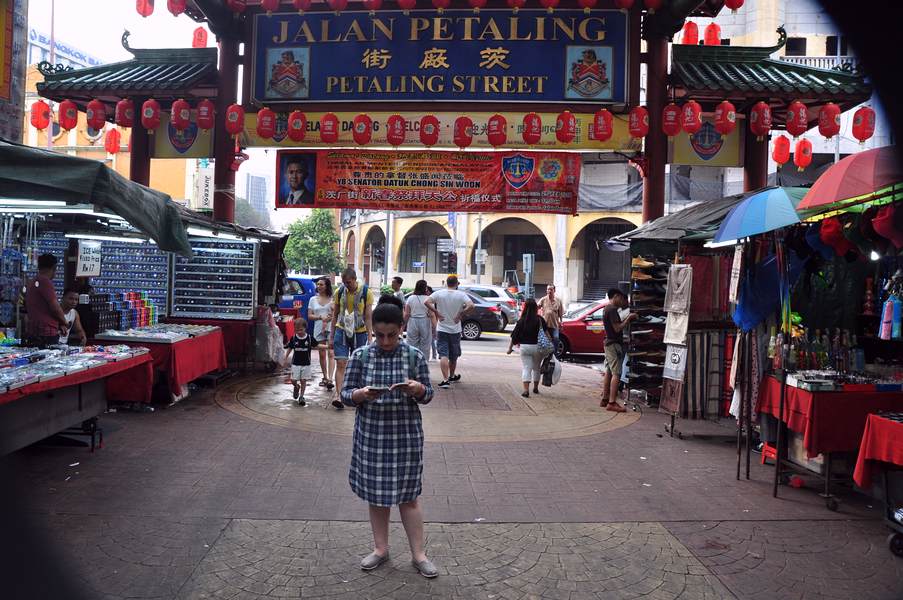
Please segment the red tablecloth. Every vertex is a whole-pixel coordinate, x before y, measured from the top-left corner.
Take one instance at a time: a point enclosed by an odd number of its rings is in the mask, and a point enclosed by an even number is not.
[[[295,332],[295,326],[293,320],[285,321],[280,319],[276,321],[276,323],[283,335],[284,341],[287,343],[290,338],[294,336]]]
[[[129,399],[134,397],[137,401],[150,402],[153,377],[152,366],[152,358],[150,354],[145,354],[114,363],[109,363],[98,367],[48,381],[33,384],[0,394],[0,405],[29,395],[76,385],[103,378],[107,378],[107,388],[108,400],[121,400],[119,390],[127,388],[119,387],[126,385],[129,390]]]
[[[255,320],[247,320],[208,319],[188,318],[180,318],[173,317],[163,320],[167,323],[207,325],[220,327],[223,333],[226,355],[229,361],[237,362],[245,359],[251,350],[252,339],[254,335]]]
[[[853,479],[861,488],[866,489],[871,485],[871,478],[874,471],[880,465],[876,463],[890,463],[896,465],[903,466],[903,424],[871,413],[866,422]]]
[[[864,426],[869,414],[882,410],[903,410],[903,392],[809,392],[787,385],[783,420],[791,430],[804,435],[804,445],[810,458],[826,452],[843,451],[856,451],[859,447]],[[766,376],[760,386],[757,410],[779,418],[780,382],[772,376]]]
[[[222,330],[216,330],[208,334],[180,341],[173,344],[117,341],[132,346],[141,346],[149,348],[154,368],[167,374],[171,393],[178,395],[182,394],[184,386],[205,374],[227,368],[227,362]]]

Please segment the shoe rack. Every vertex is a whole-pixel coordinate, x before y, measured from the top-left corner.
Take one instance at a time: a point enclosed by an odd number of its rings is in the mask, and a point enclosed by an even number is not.
[[[631,261],[630,311],[640,316],[628,325],[628,389],[644,391],[648,406],[657,406],[660,400],[663,382],[663,372],[665,349],[663,341],[666,314],[663,308],[668,271],[670,264],[666,258],[636,256]]]

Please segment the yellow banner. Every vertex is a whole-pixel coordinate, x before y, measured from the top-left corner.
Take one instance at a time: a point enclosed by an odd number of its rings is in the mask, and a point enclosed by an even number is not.
[[[675,137],[671,144],[671,158],[669,162],[679,165],[722,167],[742,167],[741,156],[741,140],[744,133],[746,124],[745,120],[738,119],[735,130],[727,136],[723,136],[715,130],[712,116],[703,116],[703,127],[696,133],[691,136],[684,132]]]
[[[0,99],[9,101],[11,97],[12,63],[13,35],[13,0],[0,0]]]
[[[357,146],[352,137],[352,121],[358,112],[335,112],[340,122],[338,142],[326,144],[320,141],[319,130],[319,120],[324,112],[304,112],[308,122],[307,132],[302,142],[294,142],[286,137],[287,113],[278,113],[276,136],[272,139],[262,139],[256,135],[256,113],[250,112],[246,115],[245,132],[241,139],[242,146],[261,146],[325,148],[358,147],[389,149],[390,145],[386,142],[385,125],[388,116],[398,114],[407,120],[406,142],[399,148],[424,150],[424,146],[419,142],[419,121],[427,112],[367,112],[373,121],[373,132],[371,141],[364,146]],[[636,151],[641,150],[641,140],[630,137],[626,116],[615,115],[613,122],[613,136],[605,142],[588,139],[589,126],[592,122],[593,114],[575,113],[577,125],[575,140],[567,145],[556,140],[555,129],[558,113],[538,113],[542,122],[542,135],[539,143],[529,147],[522,139],[523,119],[527,112],[506,112],[502,113],[508,126],[507,143],[501,148],[510,149],[559,150],[601,151],[605,150]],[[453,142],[454,121],[463,114],[474,122],[473,141],[469,148],[492,149],[485,135],[487,120],[496,113],[490,112],[437,112],[433,113],[440,121],[440,134],[438,143],[431,147],[437,149],[458,149]]]
[[[192,109],[191,124],[187,129],[181,132],[177,131],[169,125],[169,119],[170,113],[166,111],[161,111],[161,122],[152,135],[152,157],[161,159],[172,158],[209,158],[213,156],[213,130],[207,131],[200,130],[196,123],[196,111]],[[141,126],[137,122],[135,126]]]

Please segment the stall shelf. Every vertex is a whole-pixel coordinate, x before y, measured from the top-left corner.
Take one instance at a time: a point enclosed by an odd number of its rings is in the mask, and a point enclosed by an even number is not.
[[[190,258],[173,255],[172,276],[172,294],[170,316],[177,317],[240,320],[253,319],[257,292],[258,266],[257,258],[258,243],[237,240],[215,240],[211,238],[192,238],[190,242],[195,255]]]
[[[158,317],[165,316],[168,304],[169,256],[154,244],[136,244],[107,241],[101,241],[102,260],[101,265],[101,275],[90,278],[94,293],[107,294],[121,294],[141,292],[153,303]]]

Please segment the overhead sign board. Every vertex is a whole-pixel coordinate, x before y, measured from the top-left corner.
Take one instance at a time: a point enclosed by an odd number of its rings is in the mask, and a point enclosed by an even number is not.
[[[253,21],[251,101],[268,105],[320,102],[500,102],[625,104],[628,87],[628,14],[617,10],[593,10],[590,14],[578,9],[538,10],[465,10],[380,11],[372,16],[366,11],[255,14]]]

